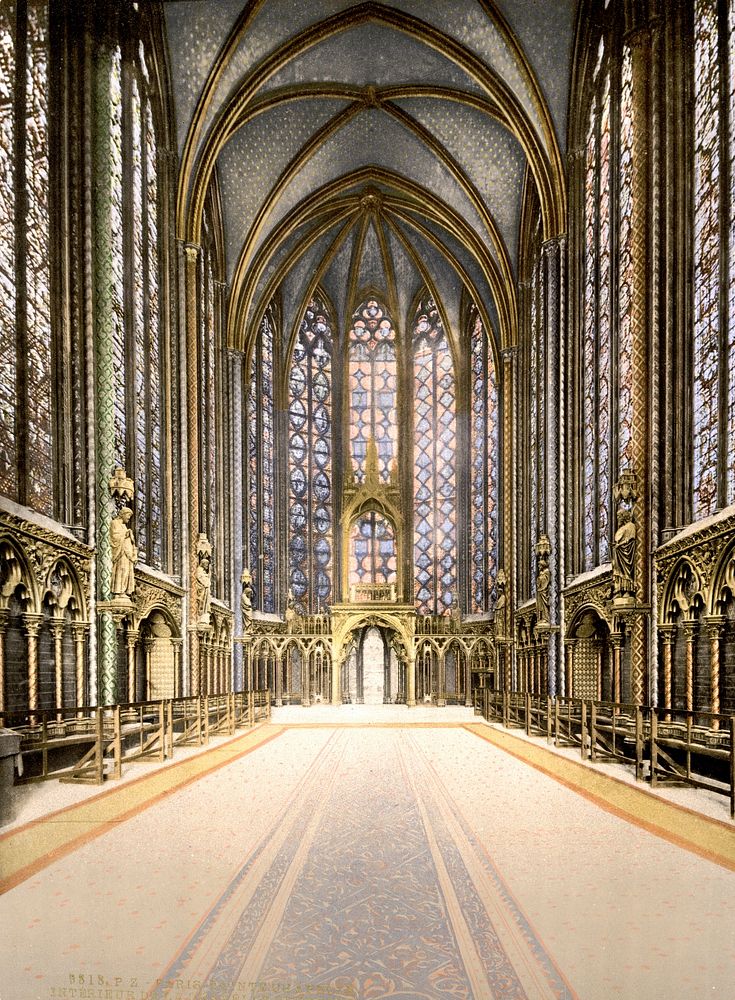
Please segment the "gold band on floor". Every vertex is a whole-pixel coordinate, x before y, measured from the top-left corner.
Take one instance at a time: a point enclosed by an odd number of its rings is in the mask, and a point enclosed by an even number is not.
[[[183,787],[229,764],[284,732],[283,726],[260,726],[227,742],[186,759],[161,768],[121,785],[116,785],[84,801],[39,818],[0,836],[0,895],[109,829],[113,825],[123,822]]]
[[[530,742],[503,730],[482,724],[465,724],[467,730],[538,770],[615,815],[727,869],[735,871],[735,824],[711,818],[661,798],[646,788],[631,784],[596,770],[594,765],[571,760],[539,744]]]

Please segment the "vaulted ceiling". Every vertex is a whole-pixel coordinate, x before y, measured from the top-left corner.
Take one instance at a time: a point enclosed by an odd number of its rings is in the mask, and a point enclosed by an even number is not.
[[[390,3],[331,0],[175,0],[165,5],[181,166],[177,219],[180,237],[198,243],[205,194],[213,183],[221,206],[229,299],[228,342],[242,348],[273,295],[280,296],[286,338],[296,327],[317,282],[333,302],[338,326],[344,328],[356,296],[365,288],[381,289],[397,323],[405,322],[414,297],[425,284],[437,298],[450,331],[458,328],[463,293],[478,303],[502,344],[515,342],[519,232],[526,184],[536,184],[545,237],[562,232],[566,210],[562,167],[576,0],[394,0]]]

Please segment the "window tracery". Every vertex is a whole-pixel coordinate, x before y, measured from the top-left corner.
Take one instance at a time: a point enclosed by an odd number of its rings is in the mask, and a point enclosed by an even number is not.
[[[29,0],[22,9],[14,4],[4,4],[0,13],[0,171],[0,272],[3,375],[0,393],[0,490],[6,495],[52,517],[55,513],[54,476],[53,365],[50,260],[51,255],[49,125],[51,83],[48,4],[43,0]]]
[[[135,528],[140,560],[158,569],[167,568],[169,555],[166,549],[165,460],[163,431],[164,395],[164,332],[161,319],[162,249],[166,235],[159,192],[159,139],[163,97],[153,86],[147,63],[147,50],[140,36],[145,32],[142,22],[133,17],[125,22],[132,35],[113,48],[110,62],[109,93],[110,148],[109,167],[110,220],[112,252],[110,263],[112,309],[113,415],[115,463],[129,472],[135,483]]]
[[[415,603],[420,614],[449,614],[457,597],[457,488],[456,391],[453,356],[437,308],[432,298],[426,296],[419,302],[414,321],[413,348],[414,401],[414,541]]]
[[[276,609],[275,480],[276,475],[274,441],[274,344],[276,333],[274,309],[271,305],[264,314],[252,353],[248,377],[247,408],[248,527],[248,551],[253,583],[253,607],[258,610],[273,613]]]
[[[694,270],[692,385],[692,498],[694,519],[705,517],[723,505],[735,501],[735,304],[735,126],[731,115],[735,99],[733,42],[735,18],[735,4],[730,0],[726,10],[714,0],[695,0],[693,74],[694,100],[693,137],[693,258]]]
[[[471,444],[470,467],[471,503],[469,528],[470,554],[469,572],[470,578],[470,613],[482,613],[490,609],[491,594],[490,590],[498,569],[498,534],[499,484],[498,480],[499,430],[498,395],[494,356],[491,345],[478,309],[473,302],[469,316],[471,361],[470,410],[470,434]]]
[[[582,428],[579,456],[579,500],[581,507],[580,570],[585,571],[610,560],[612,530],[612,487],[620,472],[632,464],[632,328],[631,324],[632,252],[632,176],[633,86],[631,47],[622,38],[622,20],[612,6],[601,13],[596,62],[584,90],[584,116],[580,144],[585,152],[580,180],[582,194],[580,220],[582,252],[578,389]]]
[[[290,585],[297,608],[302,613],[320,613],[331,600],[333,551],[332,398],[332,334],[329,314],[322,300],[316,297],[308,303],[293,352],[289,374],[288,442],[289,454],[289,571]]]
[[[375,299],[369,299],[361,304],[353,315],[349,337],[348,378],[349,382],[349,447],[355,481],[362,482],[364,478],[368,442],[372,436],[377,445],[380,478],[387,482],[390,478],[392,465],[397,456],[397,395],[398,375],[395,330],[384,306]]]

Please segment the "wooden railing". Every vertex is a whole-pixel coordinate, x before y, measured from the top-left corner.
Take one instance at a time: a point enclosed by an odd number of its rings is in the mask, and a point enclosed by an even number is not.
[[[0,725],[11,729],[21,736],[22,773],[15,779],[17,784],[57,779],[63,782],[100,784],[107,778],[121,778],[123,764],[155,762],[159,763],[173,756],[177,747],[207,744],[214,735],[233,735],[237,729],[247,728],[270,718],[270,691],[250,691],[102,706],[93,706],[3,713],[0,717]]]
[[[485,688],[475,691],[475,708],[487,721],[500,723],[506,728],[521,728],[529,735],[541,735],[558,747],[576,747],[583,760],[620,762],[634,766],[636,780],[649,780],[652,786],[665,784],[704,788],[728,796],[730,801],[730,815],[735,818],[735,716],[582,699],[541,697],[524,693],[495,691]]]

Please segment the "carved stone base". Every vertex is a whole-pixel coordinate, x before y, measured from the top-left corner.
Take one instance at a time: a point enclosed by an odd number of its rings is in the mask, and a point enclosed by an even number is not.
[[[620,610],[630,610],[636,607],[636,600],[634,596],[630,595],[618,595],[613,598],[612,603],[612,608],[617,611]]]
[[[113,598],[108,601],[101,601],[97,602],[97,608],[98,612],[105,612],[110,614],[117,627],[127,617],[135,611],[135,606],[131,598],[126,595],[121,595]]]

